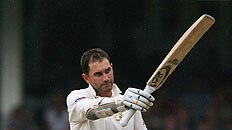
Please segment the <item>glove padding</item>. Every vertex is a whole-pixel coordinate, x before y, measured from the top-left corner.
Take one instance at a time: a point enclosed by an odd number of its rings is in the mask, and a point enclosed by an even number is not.
[[[156,101],[155,100],[155,98],[150,94],[140,89],[132,88],[128,88],[125,93],[124,96],[123,104],[125,105],[127,109],[131,109],[138,110],[144,112],[146,112],[149,108],[153,106],[153,104],[152,102]]]

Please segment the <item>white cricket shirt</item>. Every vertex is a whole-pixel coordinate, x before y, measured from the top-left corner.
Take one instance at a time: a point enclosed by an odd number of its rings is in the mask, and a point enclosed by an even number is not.
[[[70,93],[67,98],[67,103],[69,115],[70,129],[71,130],[147,130],[146,125],[145,125],[140,111],[137,111],[133,117],[130,120],[127,126],[123,127],[122,128],[119,122],[120,122],[120,117],[119,119],[121,113],[114,114],[114,115],[109,117],[103,118],[96,120],[90,120],[86,118],[86,113],[88,109],[98,105],[102,99],[103,97],[96,96],[96,92],[95,91],[91,85],[89,85],[89,87],[85,89],[75,90]],[[112,91],[112,97],[119,96],[123,96],[119,93],[121,93],[120,89],[114,83]]]

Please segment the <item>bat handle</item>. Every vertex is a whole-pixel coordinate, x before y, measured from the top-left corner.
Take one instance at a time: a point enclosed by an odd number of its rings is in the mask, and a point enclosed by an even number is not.
[[[137,110],[131,109],[127,110],[124,114],[124,115],[120,121],[120,124],[123,128],[124,127],[128,124],[129,121],[136,111]],[[143,90],[151,94],[152,93],[156,90],[155,89],[154,87],[149,87],[151,86],[146,85],[145,89]]]

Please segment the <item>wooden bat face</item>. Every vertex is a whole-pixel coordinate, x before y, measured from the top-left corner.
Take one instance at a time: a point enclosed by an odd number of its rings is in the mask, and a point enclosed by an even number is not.
[[[147,84],[148,86],[153,87],[156,89],[159,89],[165,81],[178,65],[184,58],[194,46],[200,39],[208,30],[214,23],[215,22],[214,18],[208,15],[203,15],[187,30],[177,42],[156,70],[148,81]]]

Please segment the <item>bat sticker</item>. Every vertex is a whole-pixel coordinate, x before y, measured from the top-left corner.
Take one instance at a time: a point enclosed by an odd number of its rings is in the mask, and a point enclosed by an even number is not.
[[[165,66],[161,69],[160,70],[152,80],[151,87],[157,87],[162,84],[162,82],[166,77],[169,73],[169,72],[171,69],[171,65],[167,65]]]
[[[178,65],[179,64],[179,60],[176,58],[167,62],[171,63],[169,64]]]
[[[163,82],[169,74],[169,73],[171,69],[171,67],[178,65],[179,61],[176,57],[175,59],[173,59],[167,62],[171,64],[169,64],[160,69],[158,73],[154,77],[152,80],[151,88],[152,87],[157,87],[161,85],[162,85]]]

